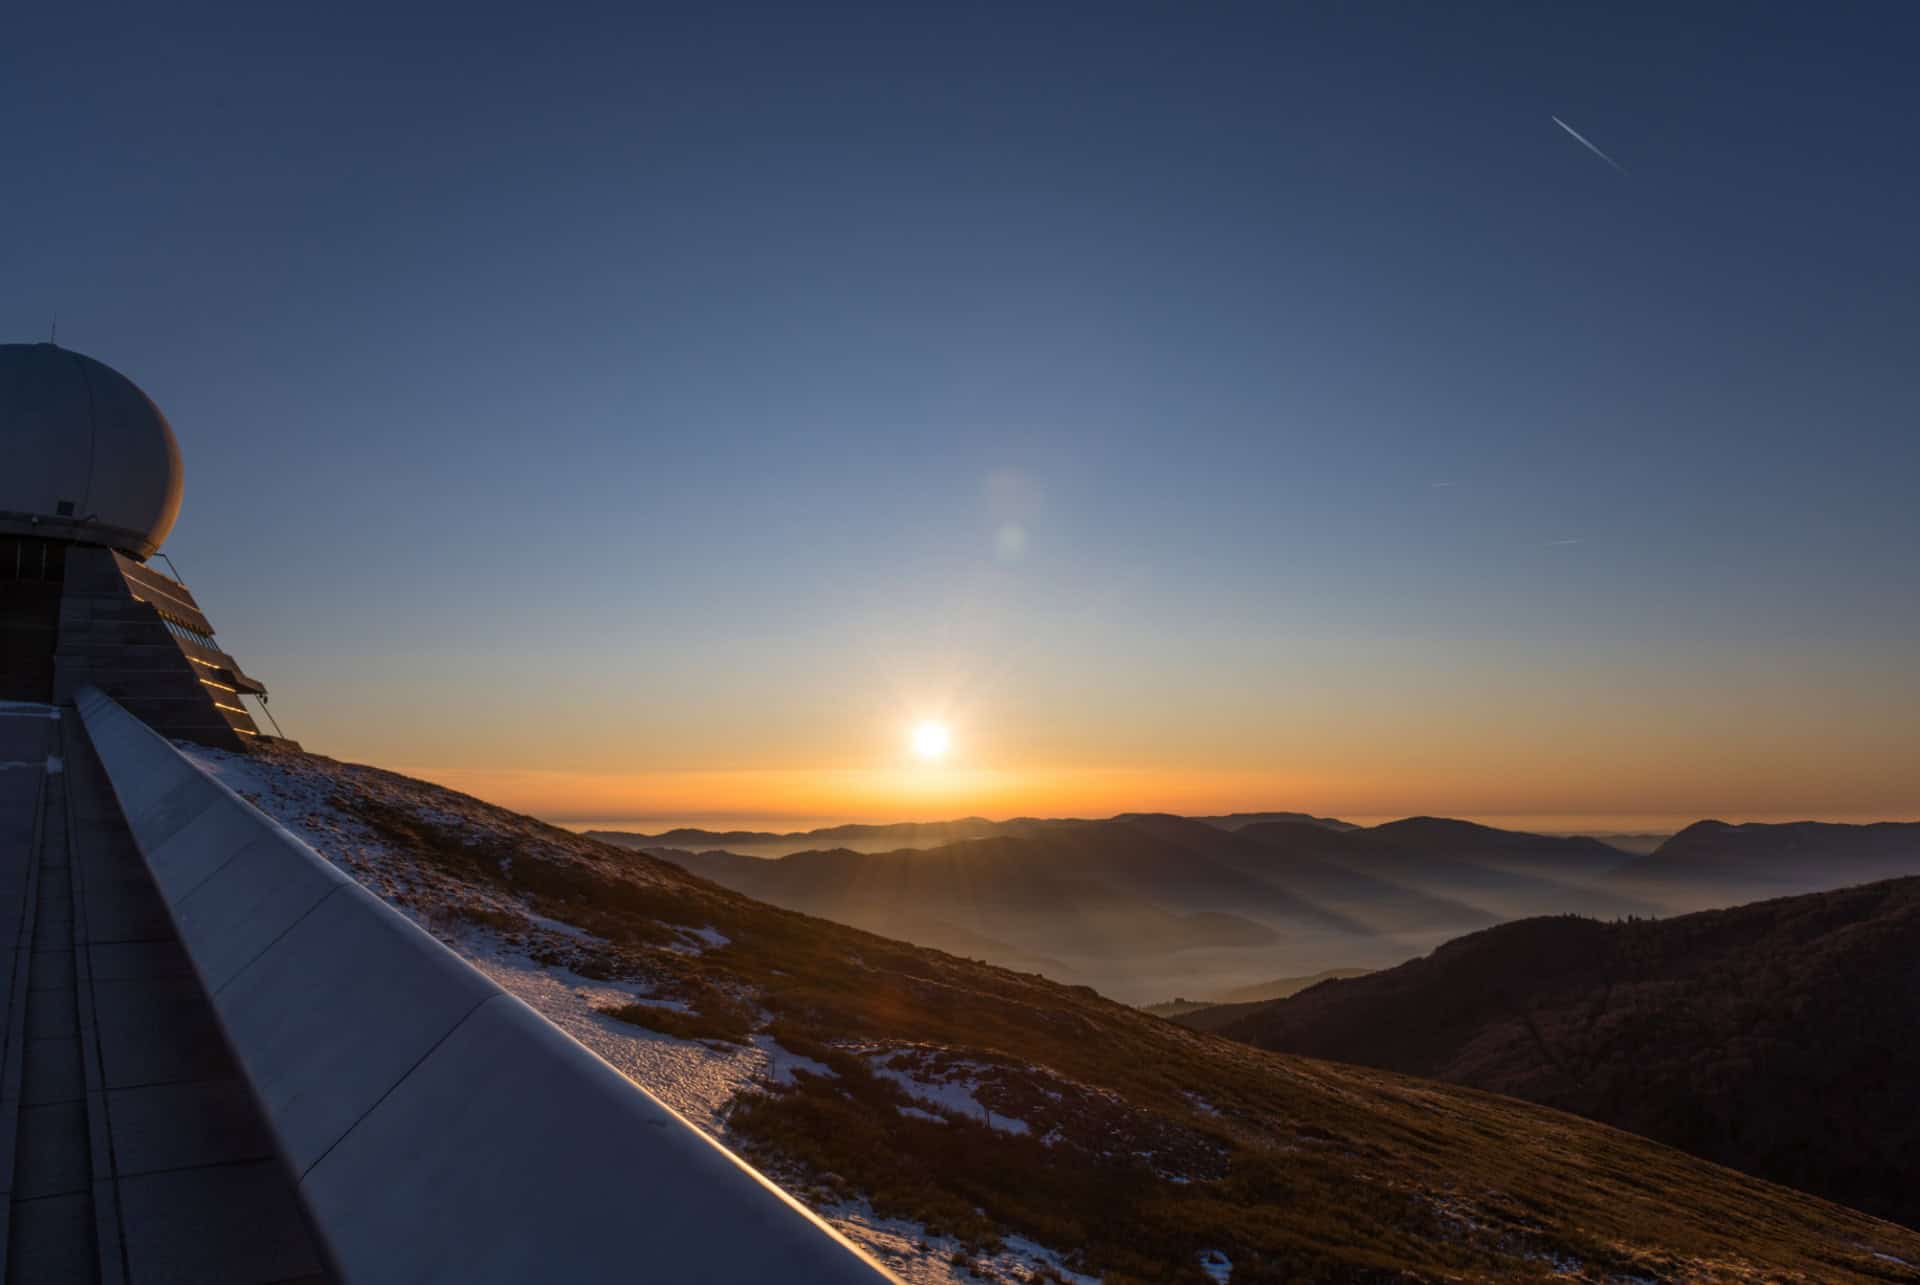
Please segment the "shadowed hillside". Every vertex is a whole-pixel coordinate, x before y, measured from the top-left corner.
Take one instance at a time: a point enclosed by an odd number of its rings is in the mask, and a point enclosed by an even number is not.
[[[1920,1281],[1920,1236],[1537,1105],[1386,1073],[1279,1055],[1195,1033],[1075,988],[941,954],[753,901],[645,855],[622,851],[415,780],[282,749],[246,756],[197,753],[371,888],[490,969],[511,956],[515,987],[613,1057],[625,1057],[610,1030],[718,1063],[750,1049],[772,1072],[731,1091],[713,1126],[828,1216],[908,1219],[920,1244],[954,1244],[955,1278],[972,1271],[999,1247],[1050,1246],[1072,1269],[1117,1281],[1205,1282],[1228,1260],[1233,1282],[1508,1280]],[[643,1083],[657,1061],[631,1061]],[[607,998],[582,1014],[581,995]]]
[[[1325,983],[1276,1002],[1205,1010],[1177,1020],[1266,1047],[1397,1070],[1534,1099],[1656,1138],[1708,1158],[1912,1224],[1920,1224],[1920,1118],[1912,1109],[1913,1085],[1920,1080],[1920,878],[1910,878],[1650,922],[1601,923],[1567,916],[1510,923],[1451,942],[1424,958],[1360,979]]]

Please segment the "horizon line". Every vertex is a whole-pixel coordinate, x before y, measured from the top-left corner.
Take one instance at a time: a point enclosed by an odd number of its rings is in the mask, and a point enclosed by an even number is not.
[[[1332,820],[1364,828],[1417,819],[1450,820],[1544,834],[1596,834],[1671,833],[1702,822],[1779,825],[1808,823],[1845,825],[1920,824],[1920,814],[1761,812],[1745,810],[1656,813],[1642,812],[1477,812],[1454,814],[1433,811],[1338,815],[1295,808],[1249,808],[1226,811],[1183,811],[1143,808],[1096,815],[1021,813],[995,817],[976,813],[925,818],[838,819],[789,814],[742,813],[699,817],[678,813],[608,817],[596,815],[550,814],[538,818],[566,830],[653,834],[682,830],[764,833],[785,837],[854,826],[884,827],[910,825],[934,826],[971,822],[1006,824],[1021,820],[1098,822],[1129,816],[1161,815],[1196,818],[1289,814]]]

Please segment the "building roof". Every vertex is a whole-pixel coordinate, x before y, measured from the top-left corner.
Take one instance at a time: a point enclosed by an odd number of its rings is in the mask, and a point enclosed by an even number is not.
[[[182,498],[182,468],[177,442],[164,415],[132,381],[99,361],[48,343],[0,345],[0,503],[0,530],[106,545],[144,559],[157,551],[175,522]]]

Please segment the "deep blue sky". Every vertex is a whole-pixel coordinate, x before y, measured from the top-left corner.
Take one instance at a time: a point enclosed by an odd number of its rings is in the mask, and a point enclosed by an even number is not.
[[[637,5],[34,6],[10,12],[0,57],[5,143],[0,332],[61,339],[126,371],[170,414],[187,455],[187,508],[168,552],[310,745],[443,774],[541,769],[645,778],[632,807],[674,809],[671,773],[877,769],[894,746],[893,707],[967,723],[983,773],[1172,772],[1278,806],[1501,812],[1911,812],[1912,771],[1887,765],[1918,751],[1920,478],[1920,8],[1910,5],[641,6]],[[1627,167],[1617,174],[1552,124],[1558,114]],[[1536,765],[1583,745],[1565,764],[1559,794]]]

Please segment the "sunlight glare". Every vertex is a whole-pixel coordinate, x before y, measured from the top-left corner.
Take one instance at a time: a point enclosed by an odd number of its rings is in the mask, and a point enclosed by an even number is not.
[[[948,730],[944,725],[934,722],[925,722],[918,725],[912,732],[912,745],[915,753],[923,759],[934,760],[944,756],[950,745],[951,738]]]

